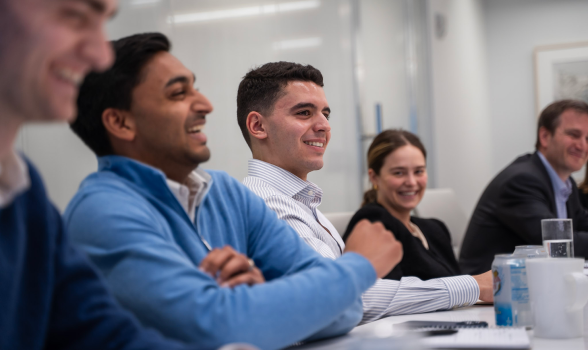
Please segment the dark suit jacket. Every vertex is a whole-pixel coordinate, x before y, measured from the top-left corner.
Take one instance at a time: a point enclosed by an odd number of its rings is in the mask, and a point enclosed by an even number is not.
[[[489,270],[495,254],[512,253],[517,245],[542,245],[541,220],[548,218],[557,218],[557,212],[552,184],[547,171],[536,152],[518,158],[495,177],[484,191],[474,211],[464,238],[459,261],[462,271],[468,274],[478,274]],[[575,257],[588,257],[588,233],[579,231],[588,231],[588,215],[580,203],[578,188],[572,178],[572,192],[567,202],[567,217],[573,219]]]
[[[410,233],[403,223],[390,214],[384,207],[377,203],[370,203],[363,207],[354,215],[349,224],[343,238],[346,242],[356,223],[363,219],[367,219],[372,222],[380,222],[393,233],[397,240],[402,243],[404,253],[402,261],[384,278],[398,280],[404,276],[414,276],[424,280],[459,275],[460,270],[451,245],[451,238],[447,228],[440,220],[411,217],[411,221],[419,228],[427,240],[430,250],[425,249],[421,241]]]
[[[580,202],[585,209],[588,209],[588,195],[587,193],[583,193],[583,191],[579,189],[579,196]]]

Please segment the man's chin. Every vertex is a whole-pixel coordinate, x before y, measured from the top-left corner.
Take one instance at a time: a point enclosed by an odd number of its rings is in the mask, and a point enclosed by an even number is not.
[[[67,100],[62,103],[55,101],[40,103],[30,103],[24,106],[24,108],[16,109],[28,122],[67,122],[71,123],[77,118],[77,108],[74,101]]]
[[[206,162],[210,159],[211,154],[209,149],[207,148],[209,147],[203,146],[205,147],[201,150],[192,154],[192,160],[196,163],[200,164]]]
[[[581,170],[583,166],[579,166],[576,164],[572,165],[568,164],[567,167],[567,174],[568,172],[570,177],[573,173],[574,173]]]
[[[66,122],[70,123],[74,122],[77,117],[78,112],[76,103],[77,99],[77,92],[75,95],[61,96],[59,98],[55,98],[49,101],[47,101],[46,108],[44,108],[44,112],[39,117],[46,121]]]
[[[321,161],[317,161],[310,164],[309,163],[309,167],[310,171],[317,171],[322,169],[324,165],[324,163],[321,159]]]

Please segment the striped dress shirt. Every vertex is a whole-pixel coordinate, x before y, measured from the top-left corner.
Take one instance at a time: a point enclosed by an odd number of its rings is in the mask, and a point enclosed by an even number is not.
[[[280,219],[284,220],[295,229],[302,239],[325,258],[337,259],[346,248],[338,232],[318,209],[322,199],[322,190],[313,183],[306,181],[279,167],[259,160],[250,160],[248,166],[248,174],[243,183],[266,202],[269,208],[275,211]],[[479,296],[479,288],[477,282],[470,276],[457,276],[423,281],[415,277],[403,277],[400,281],[380,279],[363,296],[364,315],[360,325],[391,315],[412,314],[469,306],[476,302]]]

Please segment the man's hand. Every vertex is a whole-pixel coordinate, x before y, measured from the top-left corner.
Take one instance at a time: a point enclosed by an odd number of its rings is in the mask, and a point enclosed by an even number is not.
[[[228,287],[232,288],[243,283],[249,285],[264,283],[265,280],[260,270],[254,266],[253,261],[244,255],[237,252],[230,246],[225,246],[220,249],[214,248],[201,262],[199,268],[206,273],[214,277],[221,287]]]
[[[346,243],[345,252],[354,252],[360,254],[369,260],[376,271],[378,278],[384,277],[402,260],[403,252],[401,243],[397,241],[392,233],[384,228],[381,222],[371,223],[365,219],[358,222],[355,226]]]
[[[476,276],[472,276],[476,281],[479,285],[480,293],[479,299],[483,301],[489,302],[493,301],[493,283],[492,272],[491,270],[484,273]]]

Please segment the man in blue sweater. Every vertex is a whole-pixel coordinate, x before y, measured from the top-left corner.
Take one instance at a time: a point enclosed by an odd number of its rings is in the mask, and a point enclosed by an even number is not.
[[[134,317],[119,307],[85,257],[71,246],[65,233],[60,215],[47,198],[42,181],[32,165],[13,150],[14,141],[19,129],[25,122],[45,120],[49,121],[70,120],[75,116],[75,100],[80,82],[89,70],[104,70],[112,63],[113,53],[104,38],[103,27],[105,21],[115,12],[116,0],[67,1],[63,0],[0,0],[0,345],[0,349],[15,350],[60,349],[185,349],[179,344],[165,340],[155,332],[143,330]]]
[[[71,129],[99,156],[99,170],[85,179],[64,213],[65,222],[74,240],[90,257],[103,273],[115,295],[123,306],[133,311],[144,324],[155,327],[168,336],[187,341],[194,341],[206,348],[213,348],[229,342],[245,341],[266,349],[283,347],[298,341],[323,338],[346,333],[362,319],[361,294],[401,259],[401,247],[381,225],[364,222],[357,226],[357,239],[349,243],[345,254],[336,260],[325,259],[308,247],[286,223],[278,219],[262,200],[224,172],[203,170],[197,167],[211,156],[203,131],[206,115],[212,111],[211,103],[194,87],[195,77],[179,60],[169,53],[169,41],[161,33],[135,35],[113,42],[117,58],[112,68],[102,74],[90,74],[82,86],[78,100],[79,114]],[[244,269],[236,256],[247,255],[253,262]]]

